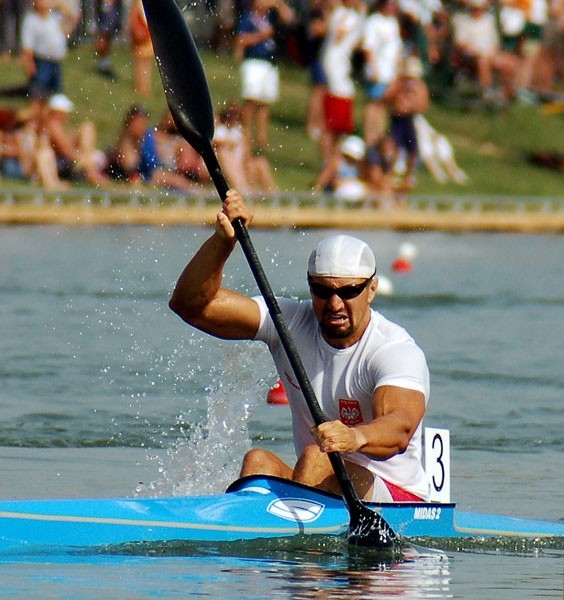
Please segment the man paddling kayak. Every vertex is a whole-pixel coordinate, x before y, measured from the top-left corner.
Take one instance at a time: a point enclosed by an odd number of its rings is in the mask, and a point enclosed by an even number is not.
[[[349,475],[361,499],[376,501],[425,500],[428,496],[428,482],[421,463],[421,424],[429,394],[429,375],[424,354],[405,330],[370,308],[378,287],[375,257],[366,243],[354,237],[342,235],[332,236],[319,242],[309,258],[307,277],[312,300],[302,302],[284,298],[278,301],[289,330],[294,339],[318,400],[329,421],[316,427],[294,376],[263,298],[251,298],[222,287],[223,267],[237,244],[232,221],[239,218],[249,225],[253,215],[238,191],[230,190],[217,219],[214,233],[201,247],[181,274],[169,304],[171,309],[190,325],[222,339],[249,339],[266,342],[287,392],[292,413],[294,443],[298,460],[293,468],[272,453],[262,449],[252,449],[244,458],[241,476],[261,474],[278,476],[337,493],[340,487],[327,456],[328,452],[341,452]]]

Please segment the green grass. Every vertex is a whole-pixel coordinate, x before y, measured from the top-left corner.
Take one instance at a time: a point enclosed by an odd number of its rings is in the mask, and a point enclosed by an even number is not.
[[[564,120],[561,115],[546,116],[539,107],[516,104],[503,111],[492,112],[482,109],[466,110],[450,107],[444,103],[433,103],[426,116],[437,129],[446,134],[454,145],[458,162],[470,176],[471,184],[465,187],[449,184],[443,186],[435,183],[425,170],[421,168],[417,193],[431,194],[532,196],[563,197],[563,174],[530,164],[527,160],[527,153],[540,150],[561,151],[564,137]],[[156,122],[166,107],[163,91],[155,67],[152,98],[138,99],[133,90],[131,62],[127,47],[118,48],[113,58],[120,80],[112,84],[95,73],[95,58],[91,45],[82,45],[71,50],[64,66],[65,91],[75,104],[76,111],[72,118],[75,122],[88,118],[97,124],[100,148],[107,150],[116,140],[124,113],[133,102],[141,103],[149,110],[152,120]],[[321,167],[318,147],[303,133],[309,88],[307,71],[299,66],[281,65],[281,99],[272,108],[270,140],[273,146],[270,158],[280,189],[290,192],[305,192],[309,190]],[[229,55],[203,52],[202,57],[215,107],[219,108],[223,102],[239,96],[239,79],[238,68]],[[24,81],[23,70],[17,61],[1,65],[0,87]],[[363,94],[359,86],[357,96],[357,123],[362,123]],[[1,105],[11,104],[6,99]]]

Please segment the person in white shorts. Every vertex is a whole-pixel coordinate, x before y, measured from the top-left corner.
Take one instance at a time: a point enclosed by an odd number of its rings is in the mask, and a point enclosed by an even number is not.
[[[275,25],[279,22],[287,25],[294,19],[294,13],[284,0],[253,0],[249,11],[243,13],[237,27],[235,42],[235,56],[241,63],[241,94],[244,101],[243,123],[251,151],[255,148],[265,151],[268,147],[268,128],[270,116],[270,104],[278,99],[279,89],[279,76],[276,64],[277,46],[275,36]],[[257,132],[253,134],[253,127]]]
[[[181,274],[169,304],[170,308],[189,324],[222,339],[252,339],[265,342],[270,350],[290,403],[297,463],[291,467],[270,451],[255,447],[244,456],[241,476],[263,474],[286,478],[339,494],[340,488],[327,455],[330,451],[342,453],[348,473],[361,499],[378,501],[414,501],[428,499],[429,486],[421,462],[421,441],[422,421],[429,396],[429,373],[423,352],[405,330],[370,307],[378,288],[375,257],[367,244],[355,237],[340,234],[321,240],[310,255],[308,267],[309,300],[278,298],[279,305],[320,405],[328,421],[316,427],[262,297],[251,298],[222,287],[223,267],[237,244],[232,222],[237,217],[250,224],[252,214],[239,193],[231,189],[217,218],[214,234],[206,241]]]
[[[367,147],[373,147],[380,143],[386,132],[388,114],[385,98],[386,91],[390,85],[399,75],[401,69],[403,46],[401,35],[397,4],[396,0],[379,0],[373,4],[370,14],[366,20],[364,26],[362,48],[365,57],[364,68],[366,102],[364,114],[364,135]]]

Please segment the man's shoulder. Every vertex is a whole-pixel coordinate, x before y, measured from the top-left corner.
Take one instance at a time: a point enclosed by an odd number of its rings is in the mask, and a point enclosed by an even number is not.
[[[283,296],[276,298],[280,310],[290,330],[298,331],[304,328],[308,328],[311,326],[317,326],[317,320],[314,313],[311,299],[302,299]],[[259,302],[265,308],[261,309],[268,314],[268,308],[265,301],[262,297],[254,297],[255,301]]]
[[[377,318],[373,314],[364,351],[372,364],[378,365],[383,364],[394,365],[411,364],[426,365],[426,358],[423,350],[405,328],[376,312]]]
[[[308,329],[317,323],[315,316],[313,312],[311,300],[300,300],[295,298],[281,297],[276,297],[277,303],[289,329],[296,333]],[[261,323],[255,339],[262,339],[264,342],[270,335],[274,333],[273,326],[273,322],[265,300],[262,296],[255,296],[251,298],[258,304],[261,314]],[[277,333],[271,340],[279,339]]]
[[[379,337],[382,344],[389,343],[395,343],[405,341],[413,342],[413,339],[406,329],[399,324],[389,319],[379,312],[372,308],[372,313],[369,328],[369,334]]]

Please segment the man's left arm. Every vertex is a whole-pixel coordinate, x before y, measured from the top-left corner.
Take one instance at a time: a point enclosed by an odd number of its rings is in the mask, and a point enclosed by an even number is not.
[[[346,453],[361,452],[375,459],[386,460],[397,454],[405,452],[413,435],[422,419],[425,412],[425,397],[423,392],[395,386],[388,385],[377,388],[373,403],[373,418],[370,422],[354,427],[349,427],[337,420],[324,423],[312,430],[315,440],[323,452],[342,452]]]

